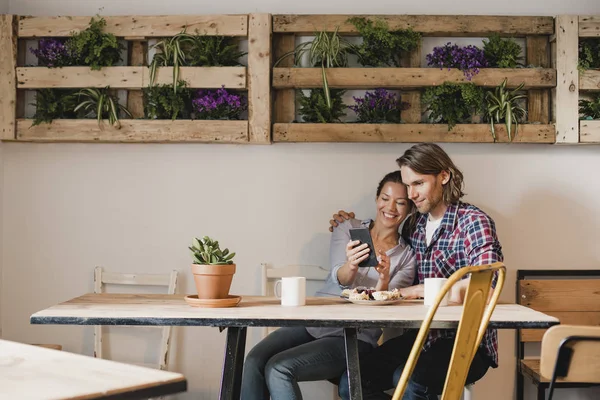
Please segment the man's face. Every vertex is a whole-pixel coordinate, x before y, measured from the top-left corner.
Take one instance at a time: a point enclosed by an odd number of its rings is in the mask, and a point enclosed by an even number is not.
[[[401,171],[402,179],[407,187],[408,195],[409,199],[414,202],[419,212],[423,214],[431,213],[434,214],[438,211],[445,212],[446,207],[443,201],[443,185],[447,183],[449,179],[449,172],[443,171],[437,175],[425,175],[417,173],[407,166],[401,166]],[[441,217],[438,215],[432,215],[436,218]]]

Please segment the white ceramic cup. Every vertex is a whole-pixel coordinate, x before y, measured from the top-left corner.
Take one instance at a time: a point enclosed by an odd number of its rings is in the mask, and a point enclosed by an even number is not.
[[[438,294],[441,290],[444,285],[448,280],[447,278],[424,278],[424,305],[429,306],[433,305]],[[440,306],[447,306],[450,293],[450,291],[448,291],[440,303]]]
[[[284,277],[276,282],[274,289],[276,297],[281,298],[281,306],[302,306],[306,304],[306,281],[305,277]]]

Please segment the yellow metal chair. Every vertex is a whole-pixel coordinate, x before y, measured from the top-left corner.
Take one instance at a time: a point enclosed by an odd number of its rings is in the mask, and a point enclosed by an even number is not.
[[[458,327],[454,346],[441,400],[459,400],[462,395],[470,365],[487,328],[490,319],[502,290],[505,278],[505,267],[503,263],[499,262],[489,265],[464,267],[452,274],[436,298],[421,326],[418,334],[393,396],[393,400],[401,400],[429,331],[431,323],[442,300],[454,284],[470,274],[470,279],[463,303],[463,310]],[[495,289],[490,299],[492,280],[495,272],[498,272],[498,278]]]
[[[540,364],[540,371],[542,376],[550,381],[548,400],[552,399],[554,389],[557,381],[564,383],[600,383],[600,327],[568,325],[558,325],[548,329],[544,335],[542,341]]]

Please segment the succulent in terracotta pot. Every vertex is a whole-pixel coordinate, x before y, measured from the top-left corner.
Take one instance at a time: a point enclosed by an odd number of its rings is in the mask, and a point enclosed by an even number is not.
[[[236,270],[236,265],[232,262],[235,254],[227,249],[221,250],[218,241],[214,240],[207,236],[200,239],[194,238],[192,246],[189,247],[192,253],[193,258],[192,271],[199,299],[224,299],[228,297],[233,276]]]

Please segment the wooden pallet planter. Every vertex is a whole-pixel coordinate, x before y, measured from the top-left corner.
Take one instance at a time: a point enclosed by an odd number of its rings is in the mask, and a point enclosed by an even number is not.
[[[105,67],[96,72],[87,67],[67,67],[61,68],[23,67],[24,48],[19,49],[18,40],[45,37],[67,37],[73,32],[87,28],[91,17],[21,17],[6,15],[0,20],[0,49],[5,54],[14,54],[0,61],[2,71],[13,71],[0,81],[1,92],[14,94],[14,99],[9,95],[6,102],[0,102],[3,114],[0,118],[2,140],[33,141],[146,142],[189,142],[270,144],[270,51],[271,17],[267,14],[244,15],[174,16],[124,16],[106,17],[106,31],[128,41],[129,66]],[[33,127],[31,120],[22,119],[24,106],[17,98],[17,90],[56,88],[107,87],[128,90],[127,104],[134,117],[143,118],[142,88],[147,87],[150,80],[146,57],[149,39],[173,36],[185,29],[191,33],[248,38],[248,67],[181,67],[181,79],[186,80],[190,88],[224,88],[248,91],[248,120],[242,121],[167,120],[123,119],[119,130],[105,123],[100,126],[94,120],[59,120]],[[162,67],[157,70],[156,84],[168,84],[172,82],[172,67]]]
[[[600,144],[600,120],[578,120],[579,136],[579,143],[591,143]],[[578,25],[577,29],[579,38],[592,37],[600,37],[600,16],[578,16],[577,21]],[[600,91],[600,70],[586,70],[579,73],[579,86],[578,84],[579,93],[592,92],[596,92]]]
[[[444,142],[494,142],[488,124],[460,124],[448,133],[447,124],[421,124],[420,89],[441,84],[447,81],[458,82],[468,82],[461,71],[435,68],[420,68],[421,51],[420,47],[402,60],[402,68],[331,68],[326,71],[329,85],[334,88],[355,89],[367,89],[384,88],[402,90],[402,99],[411,103],[411,109],[402,112],[402,118],[405,124],[321,124],[293,123],[296,114],[294,90],[322,87],[321,68],[295,68],[291,57],[283,61],[273,72],[272,86],[275,90],[273,124],[273,142],[419,142],[423,141]],[[529,97],[528,105],[529,123],[521,125],[513,142],[528,143],[555,143],[555,126],[550,121],[550,91],[556,87],[557,81],[556,69],[550,66],[549,47],[549,37],[554,34],[554,19],[550,17],[460,16],[411,16],[403,15],[391,16],[361,15],[372,20],[384,19],[391,30],[411,28],[424,36],[447,37],[480,37],[495,33],[506,36],[527,38],[527,63],[538,65],[542,68],[498,69],[483,69],[470,81],[479,86],[496,87],[507,77],[509,87],[515,87],[524,81]],[[273,15],[273,42],[274,60],[294,49],[296,36],[309,35],[321,30],[332,32],[337,28],[339,33],[347,35],[358,35],[356,28],[346,21],[353,15]],[[495,124],[499,142],[508,142],[503,124]]]

